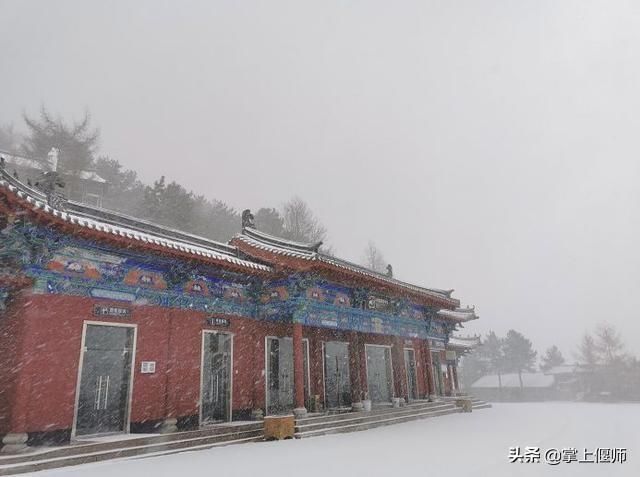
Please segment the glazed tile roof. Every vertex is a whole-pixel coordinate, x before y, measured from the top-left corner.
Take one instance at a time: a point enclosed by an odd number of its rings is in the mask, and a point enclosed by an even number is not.
[[[242,234],[236,235],[234,239],[256,249],[266,251],[278,255],[329,264],[335,267],[350,271],[357,274],[403,288],[424,295],[446,300],[457,305],[457,300],[450,297],[453,290],[442,290],[422,287],[405,282],[371,270],[351,262],[328,255],[319,251],[320,243],[308,244],[282,239],[251,228],[244,228]],[[473,318],[465,312],[461,311],[459,315],[446,317],[466,321]]]
[[[448,346],[456,348],[468,349],[472,349],[480,344],[480,337],[469,337],[455,336],[451,336],[448,342]]]
[[[126,239],[143,245],[147,244],[199,258],[228,264],[254,271],[269,273],[275,271],[272,266],[252,260],[251,254],[246,252],[241,245],[246,244],[255,249],[266,251],[273,254],[324,264],[428,297],[435,298],[452,307],[459,305],[459,301],[451,297],[452,290],[443,290],[417,286],[371,270],[351,262],[323,253],[319,250],[321,243],[307,244],[276,237],[252,228],[244,228],[242,234],[236,235],[229,245],[125,215],[71,201],[64,202],[64,210],[56,209],[50,205],[44,193],[21,182],[0,166],[0,188],[29,206],[33,211],[45,213],[63,222],[108,235]],[[456,308],[452,309],[441,309],[438,313],[439,317],[461,322],[479,318],[473,308]]]
[[[447,318],[451,318],[462,322],[474,320],[479,318],[475,312],[475,308],[457,308],[454,310],[443,309],[438,312],[439,316]]]
[[[238,250],[233,246],[175,230],[145,221],[97,208],[70,201],[66,202],[64,210],[59,210],[49,205],[46,197],[43,193],[24,184],[12,176],[0,166],[0,188],[26,203],[35,211],[41,211],[64,222],[91,230],[131,240],[143,244],[149,244],[191,255],[195,258],[210,259],[256,271],[271,272],[272,268],[266,265],[238,257]]]

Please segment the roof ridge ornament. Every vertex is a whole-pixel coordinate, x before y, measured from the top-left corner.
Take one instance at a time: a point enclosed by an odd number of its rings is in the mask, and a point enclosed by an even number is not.
[[[52,171],[44,172],[41,176],[38,182],[34,185],[45,194],[48,205],[57,210],[64,211],[66,206],[67,200],[64,194],[57,189],[65,188],[65,183],[60,174],[56,170]]]
[[[252,214],[250,209],[245,209],[242,213],[242,227],[243,231],[247,228],[255,228],[255,219],[253,214]]]

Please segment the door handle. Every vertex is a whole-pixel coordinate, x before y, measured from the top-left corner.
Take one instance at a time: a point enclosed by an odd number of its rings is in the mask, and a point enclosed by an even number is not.
[[[96,389],[94,403],[94,410],[106,410],[108,403],[108,394],[109,390],[110,376],[108,375],[106,376],[98,376],[96,380]],[[104,388],[104,396],[102,396],[103,392]]]

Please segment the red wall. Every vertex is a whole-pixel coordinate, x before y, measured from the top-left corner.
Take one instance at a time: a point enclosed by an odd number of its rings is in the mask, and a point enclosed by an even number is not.
[[[21,352],[22,340],[26,333],[24,328],[25,322],[21,318],[21,311],[27,302],[22,294],[17,294],[9,304],[4,314],[0,315],[0,435],[7,433],[11,425],[12,410],[12,404],[15,400],[16,386],[17,382],[16,377],[21,368],[21,362],[18,358]]]
[[[90,321],[136,324],[137,330],[131,422],[140,422],[175,417],[197,415],[199,411],[202,329],[215,329],[233,333],[233,410],[246,410],[265,407],[265,336],[291,336],[291,325],[257,321],[231,315],[229,328],[217,328],[206,325],[205,318],[212,315],[201,312],[117,303],[117,307],[131,306],[131,316],[119,318],[93,316],[94,304],[110,304],[105,301],[82,297],[22,293],[16,298],[0,322],[0,433],[47,431],[72,428],[83,324]],[[310,350],[311,392],[324,398],[322,342],[333,340],[351,342],[352,333],[316,328],[303,328],[304,337],[309,339]],[[361,387],[366,391],[366,375],[364,343],[409,346],[407,341],[381,335],[360,334]],[[426,394],[420,340],[415,340],[420,395]],[[156,373],[140,374],[141,361],[156,361]]]

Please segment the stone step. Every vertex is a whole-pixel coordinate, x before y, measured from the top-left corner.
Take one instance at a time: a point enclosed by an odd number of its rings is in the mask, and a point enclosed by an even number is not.
[[[428,408],[444,404],[440,401],[431,402],[424,400],[426,401],[414,401],[400,408],[387,407],[381,408],[375,408],[370,411],[351,412],[335,414],[323,414],[319,416],[311,416],[296,420],[296,425],[304,425],[314,423],[334,421],[344,419],[350,419],[357,415],[367,415],[371,416],[400,410]]]
[[[446,403],[434,403],[429,406],[395,408],[379,412],[364,412],[350,413],[348,417],[342,417],[339,419],[318,419],[311,421],[296,422],[296,432],[302,432],[313,431],[321,429],[370,422],[386,418],[392,418],[416,415],[422,413],[456,408],[454,404]]]
[[[473,403],[472,405],[472,409],[474,410],[479,409],[483,409],[492,408],[492,405],[489,403],[484,402],[480,402],[478,403]]]
[[[0,476],[22,473],[114,459],[141,456],[161,455],[165,454],[246,442],[263,441],[263,429],[261,423],[259,429],[239,432],[214,433],[210,435],[167,440],[157,440],[151,443],[141,444],[135,442],[139,439],[133,439],[97,444],[90,446],[69,446],[65,451],[75,450],[80,452],[75,452],[52,455],[48,452],[29,455],[16,456],[24,459],[17,462],[10,463],[5,459],[0,460]],[[177,434],[190,434],[188,433],[173,433]]]
[[[35,459],[44,459],[84,454],[126,447],[134,447],[179,441],[203,437],[211,437],[221,435],[237,434],[241,437],[249,436],[256,432],[263,433],[263,426],[261,422],[233,425],[215,425],[196,430],[137,437],[132,437],[128,434],[126,439],[103,442],[92,441],[88,439],[75,441],[71,444],[63,447],[58,447],[32,454],[28,453],[12,456],[0,456],[0,466],[29,461]]]
[[[462,409],[452,406],[445,409],[417,412],[411,415],[399,416],[380,416],[368,422],[352,424],[337,423],[336,427],[331,427],[310,431],[295,433],[295,438],[304,438],[339,433],[343,433],[361,431],[384,426],[408,422],[415,420],[446,415],[451,414],[460,413]]]

